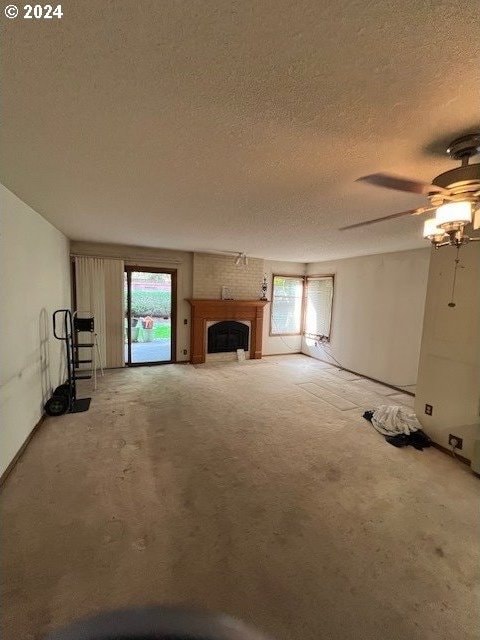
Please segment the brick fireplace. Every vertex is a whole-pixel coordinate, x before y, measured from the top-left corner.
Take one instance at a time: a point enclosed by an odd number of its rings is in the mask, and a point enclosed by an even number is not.
[[[191,330],[191,364],[205,363],[207,339],[207,322],[212,321],[223,323],[249,321],[250,333],[249,339],[250,349],[250,358],[258,359],[262,357],[262,345],[263,311],[267,301],[255,300],[224,300],[202,299],[188,299],[192,309]],[[226,325],[221,329],[225,329],[224,338],[220,340],[219,344],[233,344],[234,327],[232,323],[229,331]]]

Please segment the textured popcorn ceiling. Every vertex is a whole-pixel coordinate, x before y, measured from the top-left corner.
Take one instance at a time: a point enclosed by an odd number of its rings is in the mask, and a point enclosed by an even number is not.
[[[455,165],[431,151],[432,142],[479,127],[480,97],[480,31],[478,0],[284,0],[266,1],[79,0],[62,2],[64,14],[62,21],[6,20],[2,14],[3,72],[2,183],[73,239],[195,250],[242,250],[253,256],[287,260],[311,261],[425,246],[420,237],[422,222],[414,218],[393,221],[355,232],[338,232],[337,227],[422,204],[424,199],[353,183],[356,177],[382,169],[426,180]]]

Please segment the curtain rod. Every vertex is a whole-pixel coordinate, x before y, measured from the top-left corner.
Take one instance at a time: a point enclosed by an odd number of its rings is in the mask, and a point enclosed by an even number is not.
[[[126,263],[135,265],[147,262],[152,263],[165,263],[182,264],[181,260],[177,259],[161,257],[155,258],[137,258],[131,259],[126,257],[116,256],[95,255],[87,254],[82,254],[70,253],[70,257],[73,258],[79,257],[80,258],[90,258],[103,259],[120,260]]]

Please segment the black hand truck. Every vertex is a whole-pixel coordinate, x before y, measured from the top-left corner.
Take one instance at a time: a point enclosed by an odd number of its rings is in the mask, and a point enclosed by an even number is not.
[[[58,416],[67,413],[75,413],[87,411],[89,409],[91,398],[76,398],[76,379],[87,379],[92,376],[80,375],[75,370],[78,358],[75,354],[79,347],[88,346],[92,345],[74,343],[74,326],[72,312],[68,309],[58,309],[53,314],[53,333],[55,338],[65,343],[65,347],[67,379],[66,382],[57,387],[54,391],[51,398],[47,401],[44,408],[47,415],[54,416]],[[58,334],[59,325],[63,328]]]

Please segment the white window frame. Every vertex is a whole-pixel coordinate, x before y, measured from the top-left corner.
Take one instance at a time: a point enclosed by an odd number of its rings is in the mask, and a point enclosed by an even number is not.
[[[323,342],[331,342],[333,319],[333,314],[335,291],[335,274],[321,274],[319,275],[309,275],[305,277],[304,288],[304,303],[303,326],[303,334],[306,338]],[[332,280],[332,296],[330,308],[329,329],[328,335],[313,334],[306,331],[307,323],[308,301],[308,284],[309,280],[318,280],[325,279],[327,278]]]
[[[272,275],[271,295],[270,312],[270,329],[269,334],[271,337],[292,336],[300,336],[303,334],[304,318],[305,288],[305,276],[301,275],[284,274],[276,273]],[[299,324],[299,331],[297,332],[285,333],[277,332],[274,327],[273,317],[274,305],[275,283],[275,278],[293,279],[302,282],[302,287],[301,304]]]

